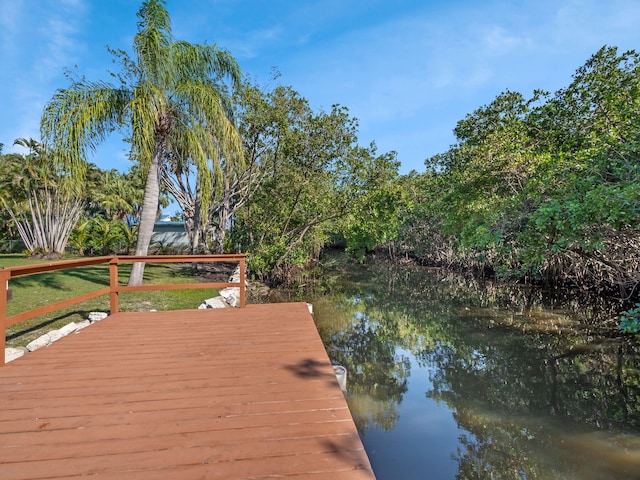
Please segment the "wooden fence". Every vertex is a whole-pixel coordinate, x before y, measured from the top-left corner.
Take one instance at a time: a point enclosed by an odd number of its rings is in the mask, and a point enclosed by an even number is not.
[[[110,295],[110,314],[113,315],[119,312],[118,296],[120,292],[163,290],[198,289],[240,287],[239,306],[244,307],[246,303],[245,281],[246,261],[246,254],[232,254],[230,255],[169,255],[147,256],[103,256],[84,259],[68,260],[0,269],[0,350],[2,354],[0,366],[4,366],[4,351],[6,344],[6,327],[57,310],[104,295]],[[21,312],[11,316],[7,316],[7,303],[10,280],[18,277],[100,264],[109,264],[109,287],[100,289],[47,305]],[[134,262],[155,263],[216,263],[239,262],[239,282],[215,282],[191,284],[161,284],[134,286],[118,285],[118,265],[125,263],[136,263]]]

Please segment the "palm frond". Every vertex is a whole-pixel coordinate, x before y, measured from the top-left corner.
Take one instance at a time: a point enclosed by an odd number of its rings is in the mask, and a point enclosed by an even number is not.
[[[181,78],[202,79],[211,79],[217,81],[230,80],[234,87],[240,84],[242,75],[240,67],[229,52],[214,45],[206,45],[194,44],[184,41],[175,41],[171,46],[171,57],[175,71],[180,73]]]
[[[88,151],[93,150],[116,128],[124,124],[128,104],[131,99],[130,92],[113,86],[104,82],[76,82],[67,89],[58,90],[45,107],[41,121],[41,137],[51,148],[57,160],[69,170],[72,175],[82,178],[86,167],[85,161]]]
[[[143,81],[150,81],[160,86],[165,86],[171,81],[172,73],[170,58],[171,47],[173,40],[169,15],[164,6],[164,0],[148,0],[143,3],[137,15],[141,19],[138,23],[138,31],[134,38],[134,48]]]

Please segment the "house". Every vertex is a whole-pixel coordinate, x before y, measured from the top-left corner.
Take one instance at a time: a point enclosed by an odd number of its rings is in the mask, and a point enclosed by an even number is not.
[[[154,223],[154,228],[151,240],[151,245],[163,247],[170,247],[181,248],[188,247],[190,243],[185,229],[185,225],[184,221],[171,221],[169,217],[164,217]]]

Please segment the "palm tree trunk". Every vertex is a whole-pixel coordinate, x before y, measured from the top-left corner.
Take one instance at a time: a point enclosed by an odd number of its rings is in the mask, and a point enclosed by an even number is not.
[[[200,200],[196,200],[193,218],[193,236],[191,240],[191,252],[194,256],[199,253],[199,249],[201,237],[201,225],[202,219],[201,205]]]
[[[137,243],[135,255],[147,255],[152,236],[158,208],[160,188],[160,161],[164,148],[161,146],[157,146],[154,152],[146,181],[142,212],[141,212]],[[128,285],[131,286],[137,286],[142,284],[145,262],[135,262],[132,267]]]

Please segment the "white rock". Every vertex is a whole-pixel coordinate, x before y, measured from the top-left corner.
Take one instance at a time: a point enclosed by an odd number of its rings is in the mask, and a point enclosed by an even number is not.
[[[75,332],[77,333],[78,331],[91,325],[91,321],[89,320],[85,320],[74,324],[76,325],[76,329]]]
[[[51,343],[50,336],[48,333],[41,336],[29,343],[26,347],[29,352],[35,351],[36,350],[40,348],[48,346]]]
[[[223,297],[220,296],[204,300],[198,308],[198,309],[217,308],[227,308],[229,305],[225,301]]]
[[[230,283],[240,283],[240,268],[241,267],[237,266],[234,271],[228,279],[229,284]],[[248,285],[246,278],[245,279],[245,286]]]
[[[77,329],[75,322],[70,323],[58,330],[53,330],[35,340],[26,346],[29,351],[33,351],[33,349],[41,348],[42,346],[46,346],[68,335]],[[32,343],[35,348],[28,348]]]
[[[239,287],[229,287],[223,289],[219,291],[220,296],[224,298],[225,302],[232,307],[236,307],[239,305],[240,289]]]
[[[88,316],[88,319],[91,323],[103,320],[105,318],[109,315],[108,314],[104,312],[90,312]]]
[[[75,322],[71,322],[58,330],[58,331],[62,336],[66,336],[76,331],[78,327],[76,323]]]
[[[58,340],[64,336],[60,331],[61,330],[53,330],[49,332],[48,333],[49,339],[49,343],[52,343]]]
[[[27,350],[23,348],[6,348],[5,351],[5,363],[7,363],[19,358],[27,353]]]
[[[230,282],[234,282],[239,283],[240,279],[240,267],[239,265],[235,267],[235,268],[228,280]]]

